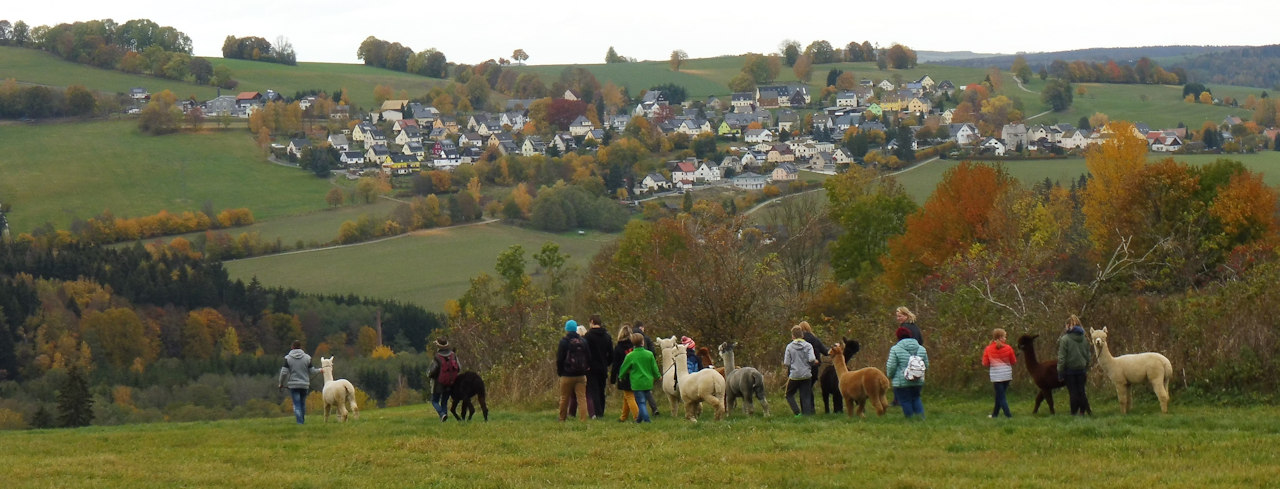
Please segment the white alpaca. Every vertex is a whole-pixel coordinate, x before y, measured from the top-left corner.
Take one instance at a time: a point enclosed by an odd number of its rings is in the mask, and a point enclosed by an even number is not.
[[[724,402],[726,391],[726,383],[724,377],[714,369],[704,369],[694,373],[688,373],[686,368],[681,368],[686,365],[687,353],[686,348],[682,345],[676,345],[668,349],[672,351],[673,361],[676,366],[675,371],[681,398],[684,402],[685,415],[690,421],[697,422],[697,417],[701,411],[701,404],[705,402],[711,405],[714,409],[716,420],[722,420],[725,413]]]
[[[324,414],[327,423],[331,409],[336,411],[337,420],[344,423],[352,412],[358,420],[359,412],[355,399],[355,390],[352,384],[346,379],[334,380],[333,375],[333,356],[321,359],[321,368],[324,378],[324,384],[322,392],[322,396],[325,403]]]
[[[664,393],[666,393],[671,404],[671,416],[678,416],[681,396],[676,386],[677,382],[674,365],[673,346],[679,344],[675,336],[668,338],[658,338],[657,342],[661,350],[662,364],[662,388]]]
[[[1097,360],[1104,373],[1116,387],[1122,414],[1127,414],[1131,403],[1129,385],[1149,382],[1160,403],[1162,413],[1166,413],[1169,399],[1168,388],[1173,372],[1171,362],[1163,355],[1152,352],[1129,354],[1113,357],[1107,345],[1107,327],[1100,330],[1089,329],[1090,336],[1098,351]]]

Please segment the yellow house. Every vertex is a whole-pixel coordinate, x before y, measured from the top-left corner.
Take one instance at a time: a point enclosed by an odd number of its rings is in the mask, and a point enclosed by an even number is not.
[[[907,104],[907,110],[911,112],[920,113],[928,113],[931,109],[931,105],[929,100],[922,97],[913,97]]]

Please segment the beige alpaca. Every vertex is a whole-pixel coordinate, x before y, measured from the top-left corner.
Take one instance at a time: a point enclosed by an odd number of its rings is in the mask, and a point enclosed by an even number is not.
[[[697,423],[697,416],[701,413],[701,403],[710,404],[714,409],[716,420],[722,420],[725,414],[724,402],[726,390],[726,383],[724,377],[718,372],[713,369],[704,369],[695,373],[688,373],[686,368],[680,368],[686,364],[687,353],[684,346],[678,344],[671,347],[675,374],[678,381],[680,396],[684,403],[686,419]]]
[[[671,416],[677,416],[679,412],[680,398],[680,393],[676,386],[677,384],[677,379],[675,375],[673,347],[679,344],[676,337],[672,336],[671,338],[658,338],[657,343],[661,350],[662,362],[661,366],[662,368],[661,383],[663,392],[666,394],[671,404]]]
[[[1129,354],[1113,357],[1107,343],[1107,327],[1100,330],[1089,329],[1091,339],[1099,352],[1097,356],[1098,364],[1116,387],[1122,414],[1127,414],[1131,404],[1130,385],[1149,382],[1160,403],[1162,413],[1167,413],[1169,397],[1168,389],[1173,373],[1171,362],[1163,355],[1152,352]]]
[[[849,371],[844,357],[842,345],[835,345],[830,350],[830,355],[833,359],[835,371],[838,377],[841,395],[844,399],[846,414],[851,418],[855,415],[855,410],[851,408],[856,404],[856,414],[860,417],[864,417],[865,404],[869,398],[878,415],[883,416],[887,409],[888,403],[886,394],[890,386],[890,381],[884,373],[875,367],[868,367],[853,371]]]
[[[333,375],[333,356],[321,359],[321,367],[324,378],[324,383],[322,395],[325,404],[324,412],[326,424],[331,410],[335,411],[338,421],[345,422],[352,413],[358,420],[359,412],[355,399],[355,390],[352,384],[346,379],[340,379],[334,380]]]

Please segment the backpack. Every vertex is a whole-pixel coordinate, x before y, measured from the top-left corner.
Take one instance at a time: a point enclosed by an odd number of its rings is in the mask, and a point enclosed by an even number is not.
[[[586,341],[579,337],[569,338],[569,346],[567,350],[564,362],[564,371],[567,376],[576,376],[585,375],[588,370],[588,358]]]
[[[918,355],[919,351],[917,348],[916,354],[911,355],[907,360],[907,364],[903,372],[904,378],[909,381],[915,381],[923,379],[925,375],[926,367],[924,360]]]
[[[437,382],[444,386],[451,386],[455,381],[459,373],[460,368],[455,355],[445,355],[437,354],[436,358],[440,366],[437,378]]]

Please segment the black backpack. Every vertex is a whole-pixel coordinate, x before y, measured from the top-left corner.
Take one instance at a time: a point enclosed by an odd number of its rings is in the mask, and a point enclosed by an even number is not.
[[[451,386],[455,381],[459,373],[460,367],[454,354],[447,355],[437,354],[437,360],[440,365],[437,380],[442,386]]]
[[[581,336],[570,338],[564,362],[564,371],[567,376],[578,376],[585,375],[588,370],[588,352],[586,342]]]

